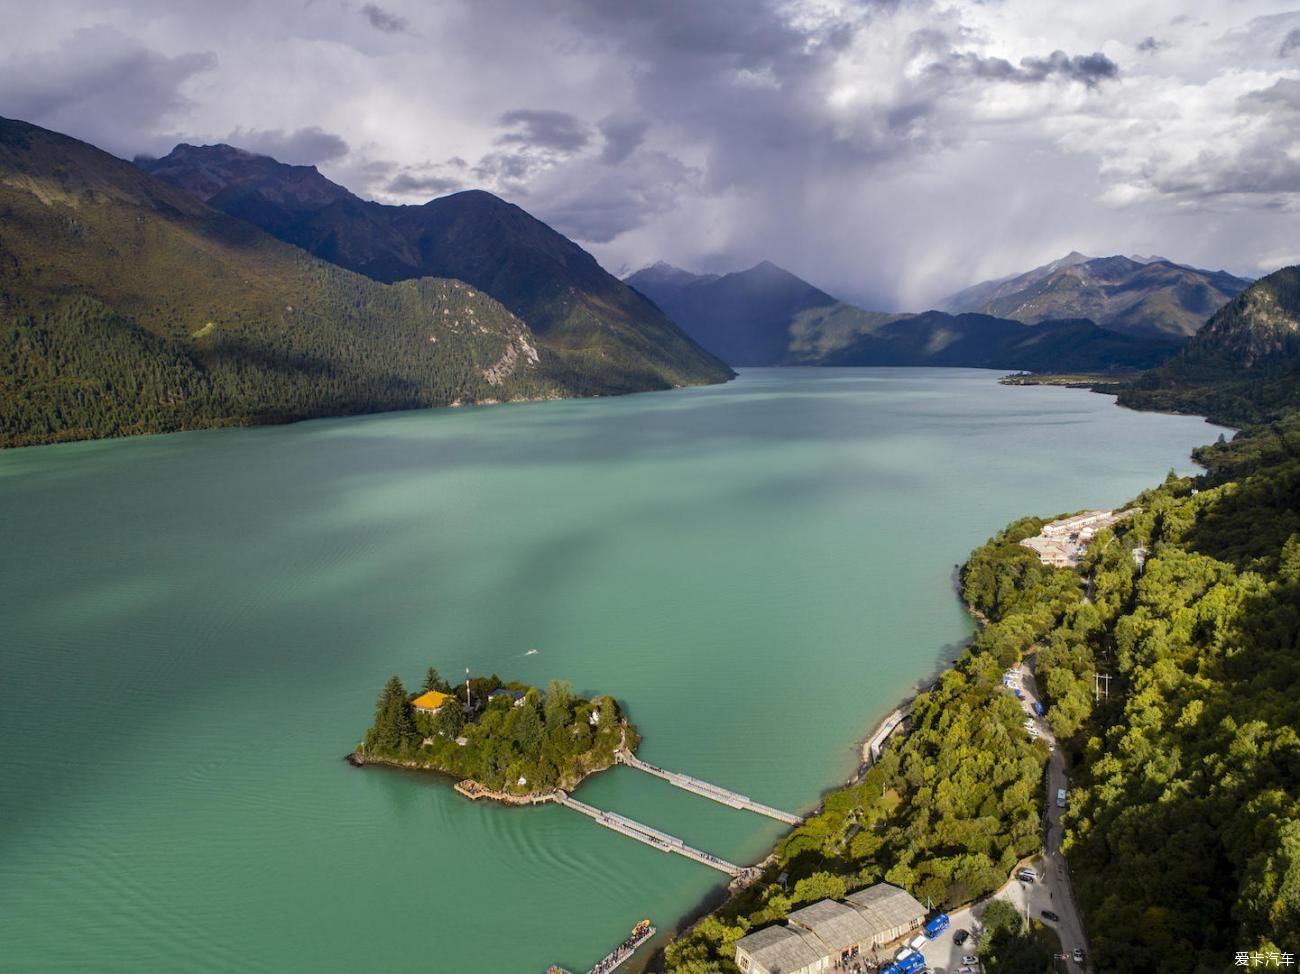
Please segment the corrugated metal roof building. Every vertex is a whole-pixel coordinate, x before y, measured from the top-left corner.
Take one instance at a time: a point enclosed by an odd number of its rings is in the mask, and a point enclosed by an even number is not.
[[[764,928],[737,941],[737,965],[744,974],[809,974],[827,969],[831,962],[825,947],[811,936],[778,924]]]
[[[925,919],[926,909],[919,901],[902,889],[888,884],[877,884],[849,894],[845,901],[855,908],[867,919],[875,933],[874,947],[895,940],[920,927]]]
[[[846,959],[895,940],[920,927],[925,917],[925,908],[913,897],[902,889],[886,884],[878,884],[849,895],[844,903],[831,900],[823,900],[791,913],[785,925],[772,925],[736,941],[736,962],[742,974],[809,974],[830,969],[836,961]]]

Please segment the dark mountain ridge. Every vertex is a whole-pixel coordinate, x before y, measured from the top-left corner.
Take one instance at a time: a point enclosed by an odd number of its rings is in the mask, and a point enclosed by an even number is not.
[[[1191,336],[1210,316],[1251,282],[1222,271],[1208,271],[1174,263],[1161,257],[1115,257],[1089,258],[1074,251],[1066,257],[1018,275],[974,285],[949,297],[940,305],[946,311],[990,314],[1034,324],[1050,319],[1087,318],[1107,329],[1137,335]]]
[[[308,166],[292,166],[226,146],[180,146],[161,159],[140,161],[144,169],[205,199],[213,208],[246,221],[325,260],[387,283],[427,276],[461,279],[500,301],[527,324],[543,344],[590,365],[601,362],[624,373],[627,388],[646,387],[640,360],[652,361],[670,385],[723,381],[733,373],[684,334],[655,304],[605,271],[589,253],[517,206],[481,190],[466,191],[407,207],[362,200]]]
[[[783,363],[787,356],[792,321],[801,313],[814,308],[827,308],[839,304],[835,298],[767,260],[747,270],[720,275],[695,275],[661,263],[627,277],[626,282],[649,297],[703,346],[732,366],[759,366]]]
[[[660,262],[625,279],[660,304],[695,339],[733,365],[944,366],[1001,368],[1031,371],[1105,371],[1149,368],[1175,353],[1181,344],[1175,337],[1121,335],[1083,319],[1067,319],[1031,325],[997,316],[930,311],[920,314],[868,312],[840,300],[766,260],[748,270],[722,275],[696,275]],[[1082,255],[1070,255],[1057,265],[1086,260]]]

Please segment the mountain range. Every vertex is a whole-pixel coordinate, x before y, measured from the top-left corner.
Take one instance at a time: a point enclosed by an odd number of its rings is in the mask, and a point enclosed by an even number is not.
[[[79,141],[18,121],[0,119],[0,324],[13,351],[0,362],[0,446],[472,402],[618,393],[728,380],[731,365],[927,365],[1058,371],[1157,369],[1121,391],[1121,402],[1204,412],[1212,394],[1219,413],[1252,416],[1296,387],[1298,292],[1293,268],[1255,283],[1150,257],[1066,258],[1018,276],[969,288],[949,301],[1006,312],[929,311],[918,314],[864,311],[768,262],[730,274],[696,274],[660,263],[618,281],[581,248],[513,204],[481,191],[460,192],[419,206],[390,206],[361,199],[308,166],[292,166],[229,146],[178,146],[165,157],[128,163]],[[1194,309],[1214,304],[1217,314],[1187,343]],[[1082,307],[1096,310],[1102,322],[1066,312]]]
[[[697,275],[661,262],[630,275],[625,281],[655,301],[697,341],[733,366],[812,365],[853,366],[956,366],[1048,371],[1146,369],[1176,353],[1181,341],[1173,336],[1122,334],[1078,317],[1031,324],[985,314],[868,312],[840,300],[766,260],[747,270],[721,275]]]
[[[1112,257],[1090,258],[1074,251],[1063,258],[1021,274],[973,285],[947,298],[940,306],[944,311],[988,314],[1034,324],[1056,318],[1088,318],[1101,327],[1131,335],[1186,337],[1196,333],[1209,317],[1250,284],[1249,280],[1220,271],[1209,271],[1180,265],[1160,257]]]
[[[454,238],[481,257],[545,267],[560,254],[576,271],[567,277],[514,277],[508,290],[516,304],[556,311],[536,329],[481,287],[444,276],[381,283],[317,257],[213,206],[191,192],[85,143],[20,121],[0,119],[0,322],[9,352],[0,362],[0,446],[6,446],[470,402],[628,392],[726,380],[732,372],[690,340],[652,305],[600,270],[589,255],[508,203],[476,193],[467,207],[481,216],[450,221]],[[293,198],[310,200],[320,183],[305,178]],[[590,282],[592,290],[574,297],[577,280]],[[540,298],[528,302],[528,280]]]
[[[386,284],[421,277],[457,278],[495,298],[521,319],[542,343],[569,361],[586,389],[604,394],[722,379],[730,374],[720,362],[710,360],[652,303],[604,270],[589,253],[517,206],[478,189],[457,193],[416,206],[388,205],[361,199],[308,166],[292,166],[226,145],[198,146],[183,144],[161,159],[137,161],[144,170],[189,192],[214,209],[247,222],[322,259]]]

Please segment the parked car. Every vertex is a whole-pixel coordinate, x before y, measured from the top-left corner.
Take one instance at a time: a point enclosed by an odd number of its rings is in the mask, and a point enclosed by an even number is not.
[[[1076,963],[1081,964],[1084,962],[1085,956],[1083,949],[1080,947],[1076,947],[1072,952],[1072,960]]]
[[[964,955],[962,958],[962,963],[968,965],[974,965],[978,964],[978,957],[975,955]]]
[[[1016,873],[1016,878],[1026,883],[1033,883],[1036,877],[1035,873],[1030,868],[1022,868]]]
[[[960,946],[968,940],[970,935],[969,931],[964,929],[959,929],[954,932],[953,938],[953,942],[956,946]]]
[[[1044,919],[1053,922],[1059,921],[1059,916],[1051,910],[1042,910],[1040,914]]]

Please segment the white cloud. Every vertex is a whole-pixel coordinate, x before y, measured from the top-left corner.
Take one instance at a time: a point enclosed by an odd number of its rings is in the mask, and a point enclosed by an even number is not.
[[[10,13],[0,48],[0,110],[89,139],[121,154],[165,150],[167,140],[213,141],[242,130],[268,147],[278,141],[361,195],[408,202],[471,184],[504,193],[584,242],[611,268],[632,267],[658,259],[718,270],[769,258],[846,297],[884,306],[920,306],[985,275],[1014,271],[1076,248],[1091,253],[1159,252],[1187,262],[1257,273],[1280,255],[1293,254],[1300,151],[1300,46],[1288,43],[1300,14],[1272,0],[1102,0],[1089,4],[1019,0],[899,0],[869,4],[835,0],[668,0],[635,6],[587,0],[393,0],[297,5],[140,0],[126,9],[97,0],[68,0],[55,15]]]

